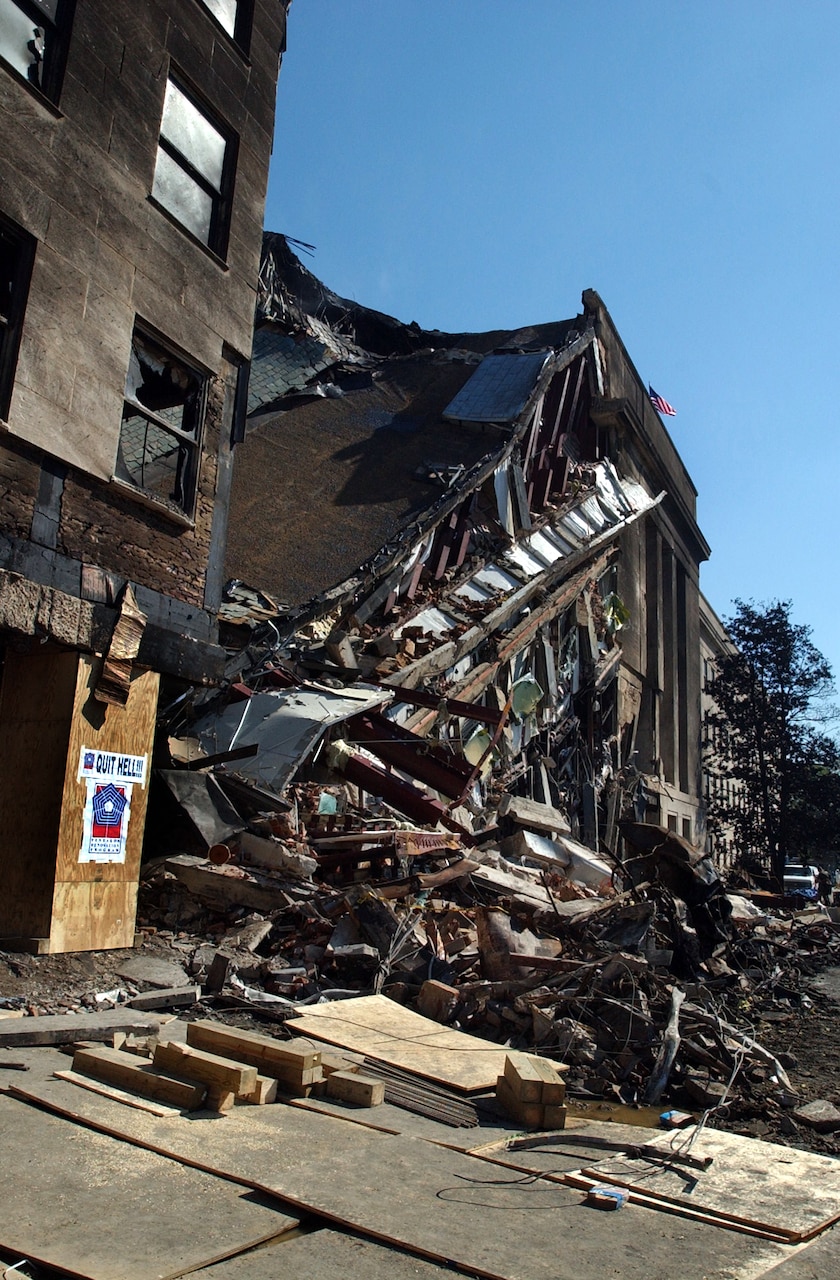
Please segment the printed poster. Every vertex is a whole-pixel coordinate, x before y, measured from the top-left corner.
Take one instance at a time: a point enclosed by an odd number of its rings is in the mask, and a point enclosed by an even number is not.
[[[145,786],[148,757],[97,751],[81,747],[78,778],[86,784],[82,840],[78,859],[80,863],[124,863],[132,794],[134,784]]]

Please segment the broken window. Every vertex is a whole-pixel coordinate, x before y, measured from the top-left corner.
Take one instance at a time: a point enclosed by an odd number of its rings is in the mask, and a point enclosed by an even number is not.
[[[246,0],[200,0],[213,16],[226,33],[245,50],[249,41],[251,21],[251,4]]]
[[[35,249],[35,240],[15,224],[0,218],[0,419],[7,419],[20,340],[20,336]]]
[[[58,96],[72,6],[69,0],[0,0],[0,58],[29,83],[54,101]]]
[[[127,378],[116,473],[116,477],[159,500],[189,514],[193,506],[198,467],[201,425],[206,377],[145,333],[135,329]]]
[[[233,145],[231,138],[177,82],[170,77],[167,83],[152,193],[152,197],[184,227],[211,250],[222,255],[226,246]]]

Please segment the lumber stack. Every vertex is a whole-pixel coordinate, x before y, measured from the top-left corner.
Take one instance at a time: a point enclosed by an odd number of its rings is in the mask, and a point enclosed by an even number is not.
[[[207,1020],[189,1023],[187,1030],[187,1046],[250,1065],[262,1076],[274,1080],[279,1091],[294,1096],[308,1096],[314,1086],[322,1081],[321,1051],[303,1038],[282,1041],[272,1037]]]
[[[564,1128],[566,1116],[565,1099],[565,1084],[553,1067],[539,1056],[523,1054],[507,1055],[503,1074],[497,1078],[496,1096],[505,1111],[526,1129],[543,1130]]]
[[[199,1082],[179,1079],[165,1074],[148,1061],[133,1053],[104,1046],[76,1048],[73,1059],[73,1070],[81,1075],[134,1092],[143,1097],[166,1103],[183,1110],[193,1110],[201,1107],[205,1101],[206,1085]]]
[[[362,1057],[322,1051],[303,1038],[284,1040],[211,1021],[199,1021],[187,1026],[187,1044],[150,1037],[145,1043],[122,1036],[119,1049],[81,1042],[74,1048],[73,1071],[77,1075],[158,1103],[165,1113],[167,1106],[186,1112],[203,1108],[224,1114],[237,1103],[262,1105],[276,1101],[279,1094],[303,1098],[315,1091],[358,1106],[378,1106],[384,1099],[385,1087],[381,1081],[361,1072]]]

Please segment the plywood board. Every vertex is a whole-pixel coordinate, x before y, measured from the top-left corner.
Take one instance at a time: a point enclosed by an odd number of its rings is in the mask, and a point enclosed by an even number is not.
[[[693,1170],[677,1164],[664,1168],[661,1163],[618,1156],[585,1166],[583,1172],[592,1177],[638,1190],[648,1196],[687,1206],[781,1234],[794,1241],[806,1239],[840,1218],[840,1163],[837,1159],[706,1128],[690,1152],[693,1156],[713,1156],[713,1163],[704,1171]],[[683,1130],[675,1143],[677,1150],[686,1138]],[[659,1138],[654,1145],[667,1148],[667,1140]]]
[[[17,1046],[70,1044],[88,1040],[109,1041],[115,1031],[133,1032],[142,1035],[151,1035],[160,1031],[161,1016],[119,1007],[105,1011],[91,1011],[80,1014],[62,1014],[28,1017],[0,1023],[0,1049],[13,1048]]]
[[[488,1143],[498,1143],[520,1131],[517,1127],[500,1119],[497,1124],[481,1124],[475,1127],[456,1128],[385,1101],[373,1111],[359,1109],[326,1097],[313,1096],[288,1099],[288,1104],[303,1110],[309,1110],[382,1132],[419,1138],[465,1152]]]
[[[152,671],[134,672],[125,708],[103,704],[93,697],[103,660],[80,654],[63,785],[62,815],[56,854],[56,881],[50,938],[50,951],[123,948],[133,946],[137,887],[149,786],[134,785],[124,863],[79,863],[86,792],[85,782],[77,779],[81,747],[151,757],[157,706],[159,675]]]
[[[504,1068],[506,1050],[488,1041],[441,1025],[396,1003],[382,994],[348,999],[310,1008],[303,1014],[287,1021],[287,1026],[299,1035],[308,1035],[399,1067],[466,1093],[493,1089]]]
[[[298,1221],[263,1198],[244,1195],[241,1187],[85,1128],[11,1098],[0,1096],[0,1129],[5,1173],[0,1243],[5,1251],[94,1280],[160,1280],[230,1255],[293,1228]]]
[[[86,786],[77,777],[81,747],[151,756],[159,679],[156,672],[134,672],[126,708],[106,706],[92,697],[102,660],[78,653],[19,654],[8,652],[0,702],[0,774],[10,782],[0,793],[0,846],[4,851],[0,874],[0,937],[41,940],[39,950],[53,952],[133,946],[137,890],[148,787],[134,786],[124,863],[80,863]]]
[[[176,1117],[182,1114],[180,1110],[172,1106],[156,1102],[125,1091],[69,1069],[70,1070],[59,1070],[54,1073],[56,1077],[113,1100],[160,1117]]]
[[[399,1280],[456,1280],[451,1270],[370,1241],[342,1234],[330,1229],[324,1229],[265,1247],[212,1266],[202,1273],[200,1280],[279,1280],[283,1277],[298,1277],[302,1280]]]
[[[219,1122],[161,1121],[89,1094],[73,1099],[76,1112],[141,1144],[272,1193],[296,1209],[316,1213],[331,1223],[437,1262],[448,1260],[463,1271],[494,1280],[600,1280],[613,1273],[620,1258],[622,1280],[673,1280],[673,1223],[678,1223],[680,1280],[728,1280],[761,1274],[755,1259],[777,1260],[779,1246],[632,1206],[608,1217],[609,1229],[604,1228],[605,1216],[585,1208],[580,1191],[495,1166],[422,1140],[391,1136],[292,1107],[237,1108]],[[69,1085],[52,1080],[30,1090],[42,1105],[67,1107]],[[557,1247],[565,1237],[574,1240],[574,1249]]]

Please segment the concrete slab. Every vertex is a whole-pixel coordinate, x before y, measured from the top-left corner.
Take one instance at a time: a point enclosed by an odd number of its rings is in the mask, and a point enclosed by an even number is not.
[[[155,987],[164,988],[184,986],[189,980],[186,969],[176,961],[155,955],[138,954],[127,958],[116,970],[117,974],[131,982],[140,982],[147,983]]]

